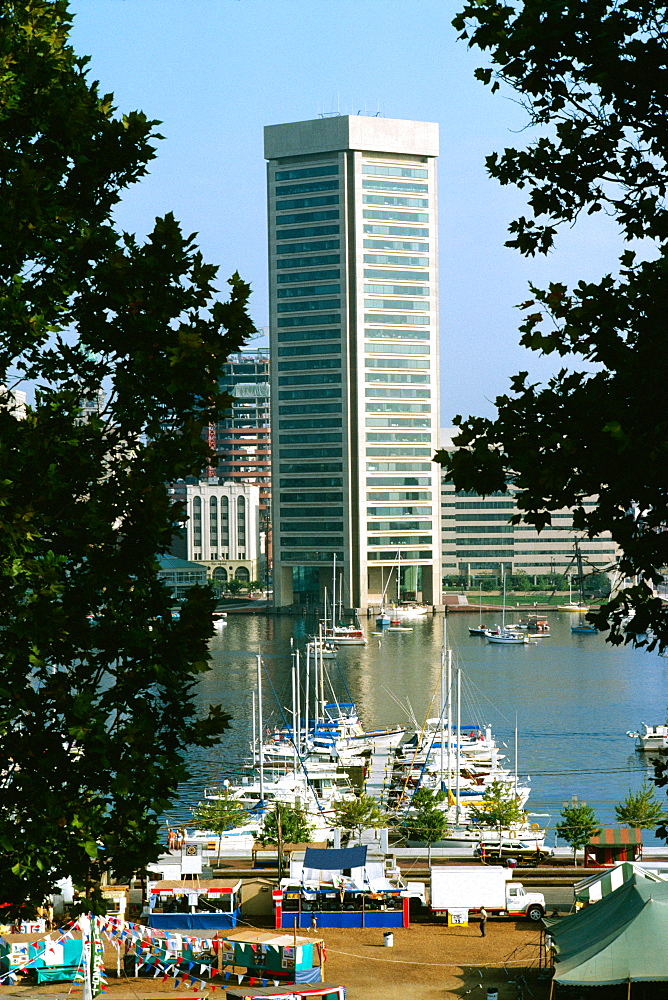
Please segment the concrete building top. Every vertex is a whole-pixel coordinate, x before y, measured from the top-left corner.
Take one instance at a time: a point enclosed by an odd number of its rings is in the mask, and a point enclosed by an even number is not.
[[[439,152],[439,128],[437,123],[371,117],[343,115],[332,117],[268,126],[264,130],[265,158],[271,160],[286,157],[350,150],[435,157]]]
[[[441,427],[439,431],[439,448],[447,450],[454,450],[453,437],[459,433],[459,428],[453,426],[451,427]]]

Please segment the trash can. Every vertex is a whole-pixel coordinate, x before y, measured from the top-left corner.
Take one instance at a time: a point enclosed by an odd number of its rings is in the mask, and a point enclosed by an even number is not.
[[[384,943],[383,941],[385,947],[393,947],[393,932],[385,932],[384,935]]]
[[[497,987],[496,989],[491,987],[487,989],[487,1000],[498,1000],[499,996]]]

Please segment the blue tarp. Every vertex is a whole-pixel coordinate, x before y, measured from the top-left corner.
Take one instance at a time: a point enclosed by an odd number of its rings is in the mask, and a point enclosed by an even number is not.
[[[322,981],[321,969],[318,965],[317,967],[306,969],[300,969],[295,971],[294,978],[295,983],[313,983]]]
[[[311,911],[299,913],[295,912],[283,912],[281,916],[281,929],[299,928],[319,931],[326,928],[386,928],[403,926],[403,912],[399,910],[385,911]]]
[[[240,917],[240,909],[236,909],[233,913],[226,913],[218,911],[207,913],[150,913],[148,923],[151,928],[166,930],[204,930],[229,929],[237,926],[237,922]]]
[[[331,871],[338,871],[366,866],[367,845],[341,849],[328,849],[306,848],[303,866],[311,869]]]

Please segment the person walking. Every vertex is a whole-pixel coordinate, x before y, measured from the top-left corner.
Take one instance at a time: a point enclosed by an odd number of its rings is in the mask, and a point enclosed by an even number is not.
[[[486,937],[486,930],[488,915],[486,909],[483,907],[480,912],[480,933],[483,938]]]

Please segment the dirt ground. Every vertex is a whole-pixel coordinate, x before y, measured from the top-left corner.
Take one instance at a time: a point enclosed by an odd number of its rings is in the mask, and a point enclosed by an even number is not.
[[[326,982],[345,986],[348,1000],[457,1000],[469,996],[474,1000],[486,1000],[488,988],[498,989],[498,1000],[548,1000],[550,979],[539,971],[541,928],[525,922],[489,920],[485,939],[480,936],[478,924],[449,928],[444,924],[419,924],[393,930],[393,948],[384,947],[384,933],[382,929],[318,931],[317,937],[325,939],[327,958],[324,974]],[[161,979],[115,979],[115,953],[109,948],[105,958],[110,979],[105,991],[111,1000],[138,999],[175,995],[172,980],[163,983]],[[69,984],[50,984],[37,987],[27,983],[13,986],[0,986],[0,997],[16,997],[22,1000],[66,998],[78,1000],[81,996],[79,984],[70,992]],[[177,992],[194,997],[201,997],[203,992],[180,985]],[[209,988],[204,994],[216,1000],[223,996],[220,985],[212,995]]]

